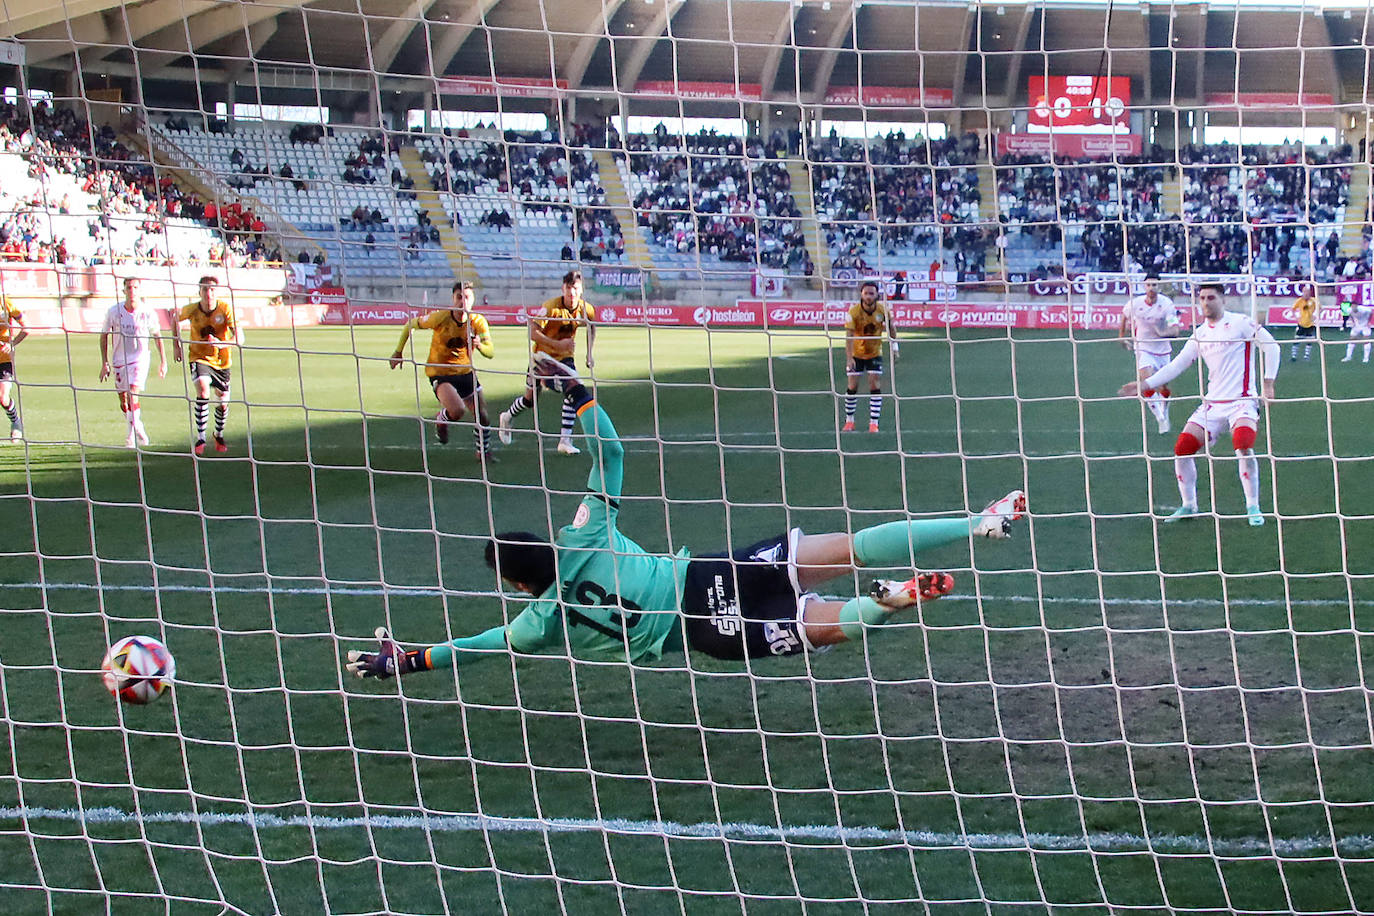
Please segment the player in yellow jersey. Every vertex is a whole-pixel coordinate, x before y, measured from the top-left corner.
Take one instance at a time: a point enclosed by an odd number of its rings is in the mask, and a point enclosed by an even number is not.
[[[1304,361],[1310,360],[1312,342],[1318,336],[1317,317],[1319,302],[1314,284],[1307,284],[1304,289],[1304,294],[1294,302],[1293,308],[1297,315],[1298,325],[1290,355],[1290,362],[1297,359],[1299,341],[1306,340],[1304,351]]]
[[[441,444],[448,442],[448,424],[457,422],[470,410],[476,418],[474,437],[478,460],[490,459],[490,426],[485,399],[471,357],[474,349],[489,360],[495,353],[486,317],[473,312],[474,286],[467,282],[456,282],[452,288],[452,306],[407,322],[390,360],[390,368],[395,369],[401,365],[405,347],[413,329],[425,329],[433,331],[425,371],[441,407],[435,418],[437,438]]]
[[[231,347],[244,345],[244,335],[237,323],[231,303],[213,274],[200,277],[198,299],[173,314],[173,357],[178,363],[184,359],[180,325],[186,323],[189,327],[187,352],[192,380],[196,390],[195,413],[196,440],[193,449],[197,457],[204,454],[210,392],[212,387],[216,392],[214,447],[219,453],[229,450],[224,438],[229,403],[232,358]]]
[[[541,387],[564,394],[567,377],[542,367],[540,361],[551,358],[576,371],[575,352],[576,332],[581,327],[587,328],[586,351],[586,364],[589,369],[594,368],[595,310],[582,298],[583,280],[581,271],[568,271],[563,278],[561,295],[546,301],[529,319],[529,335],[532,347],[532,360],[525,391],[499,416],[499,436],[502,443],[511,443],[511,420],[534,405],[536,388]],[[580,450],[572,443],[572,431],[576,416],[574,409],[565,399],[562,408],[560,438],[556,449],[564,455],[576,455]]]
[[[11,424],[11,441],[22,441],[24,433],[14,396],[15,379],[14,364],[14,348],[27,337],[28,333],[24,326],[21,312],[6,296],[0,296],[0,403]]]
[[[879,301],[879,284],[873,280],[866,280],[861,284],[859,302],[850,308],[845,325],[846,334],[845,343],[847,386],[843,432],[854,431],[858,398],[857,393],[860,377],[867,374],[869,385],[869,433],[878,433],[882,409],[881,386],[883,371],[882,347],[884,338],[888,338],[894,360],[898,349],[895,333],[884,302]]]

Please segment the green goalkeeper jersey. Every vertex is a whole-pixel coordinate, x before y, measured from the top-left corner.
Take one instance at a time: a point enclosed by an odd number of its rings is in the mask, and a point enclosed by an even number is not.
[[[609,417],[597,403],[586,404],[579,416],[583,430],[592,438],[588,448],[594,464],[588,479],[589,494],[581,501],[572,523],[560,529],[554,539],[558,580],[507,625],[429,649],[430,666],[447,665],[449,652],[455,650],[460,662],[474,660],[481,655],[461,650],[492,650],[507,646],[526,653],[566,645],[574,656],[593,659],[647,660],[662,657],[665,643],[679,625],[679,611],[689,559],[686,548],[675,555],[650,554],[616,529],[623,475],[623,448]]]

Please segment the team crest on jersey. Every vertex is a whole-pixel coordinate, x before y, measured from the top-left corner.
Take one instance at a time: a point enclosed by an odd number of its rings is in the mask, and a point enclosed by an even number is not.
[[[225,324],[225,319],[223,315],[217,312],[212,318],[212,323],[218,326]]]
[[[571,527],[576,528],[580,528],[586,525],[590,519],[590,508],[585,502],[580,504],[576,513]]]

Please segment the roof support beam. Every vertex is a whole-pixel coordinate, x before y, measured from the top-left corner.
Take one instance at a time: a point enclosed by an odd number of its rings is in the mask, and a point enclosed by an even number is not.
[[[585,25],[581,31],[584,36],[578,43],[569,59],[564,74],[570,87],[575,89],[580,88],[596,49],[602,40],[610,34],[610,22],[627,0],[608,0],[596,12]]]
[[[774,90],[782,58],[788,45],[795,46],[794,22],[797,8],[788,2],[779,18],[760,72],[761,98],[765,105],[774,94]],[[743,67],[737,69],[742,71]]]
[[[1023,8],[1017,24],[1015,36],[1012,46],[1015,50],[1008,68],[1004,103],[1007,108],[1013,107],[1023,76],[1024,65],[1028,49],[1027,44],[1035,15],[1035,5],[1029,4]],[[1044,48],[1038,48],[1034,51],[1041,52]],[[984,86],[984,93],[987,93],[988,87]]]
[[[971,54],[963,53],[958,55],[955,66],[952,89],[955,107],[962,107],[964,99],[964,87],[966,82],[968,62]],[[967,50],[974,29],[978,20],[978,7],[971,6],[966,9],[960,33],[962,37],[959,47]],[[1021,44],[1016,44],[1018,51],[1016,56],[1019,57]]]
[[[659,40],[669,31],[671,20],[683,5],[686,0],[665,0],[663,5],[641,35],[637,37],[624,65],[619,67],[613,54],[613,65],[616,69],[615,79],[617,91],[624,93],[633,91],[645,66]]]
[[[837,17],[836,21],[828,33],[822,46],[826,49],[820,59],[809,92],[812,99],[818,104],[823,103],[842,49],[841,44],[855,27],[855,6],[852,1],[842,16]]]
[[[495,6],[498,0],[473,0],[458,18],[459,21],[450,23],[442,27],[435,23],[429,25],[431,36],[438,30],[442,30],[442,34],[432,49],[432,76],[436,78],[443,77],[464,43],[468,40],[469,36],[484,22],[486,14]]]
[[[389,71],[400,51],[415,29],[420,26],[438,0],[416,0],[406,9],[410,16],[403,16],[390,20],[380,36],[371,43],[371,64],[374,72],[381,73]],[[372,29],[371,20],[367,20],[367,27],[369,34]]]

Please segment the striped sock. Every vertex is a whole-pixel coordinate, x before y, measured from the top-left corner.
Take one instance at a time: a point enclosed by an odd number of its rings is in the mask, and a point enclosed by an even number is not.
[[[490,428],[479,421],[474,428],[474,443],[477,450],[483,454],[490,454],[491,450],[490,432]]]
[[[0,405],[4,410],[12,426],[18,426],[20,421],[16,403],[12,398],[8,403]]]
[[[204,441],[208,417],[208,400],[203,398],[197,398],[195,402],[194,413],[197,441]]]
[[[565,401],[562,405],[562,415],[561,438],[570,438],[576,421],[576,412],[572,405]]]
[[[845,401],[845,416],[847,421],[852,421],[856,413],[858,398],[856,394],[847,394]]]
[[[531,401],[523,394],[515,399],[507,410],[506,413],[513,418],[533,406]]]
[[[224,429],[227,418],[228,410],[228,406],[226,402],[221,402],[216,406],[215,413],[215,434],[217,438],[223,438]]]
[[[882,400],[880,392],[871,392],[869,398],[869,418],[871,423],[876,424],[880,421],[882,410]]]

